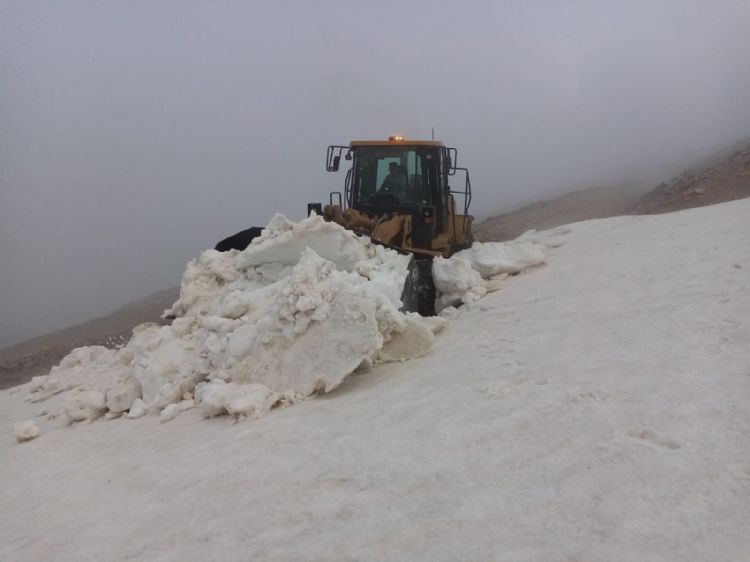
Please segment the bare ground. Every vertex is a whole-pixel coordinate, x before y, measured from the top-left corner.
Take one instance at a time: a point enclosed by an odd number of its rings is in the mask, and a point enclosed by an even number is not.
[[[668,182],[662,183],[653,190],[643,196],[634,209],[635,214],[655,214],[720,203],[750,196],[750,140],[733,145],[697,166],[685,171]]]

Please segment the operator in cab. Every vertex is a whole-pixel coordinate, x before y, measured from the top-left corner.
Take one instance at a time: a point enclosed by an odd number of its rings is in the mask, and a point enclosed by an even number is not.
[[[389,166],[389,173],[385,178],[380,188],[380,192],[391,194],[397,197],[401,198],[405,196],[407,177],[404,168],[395,162],[391,162]]]

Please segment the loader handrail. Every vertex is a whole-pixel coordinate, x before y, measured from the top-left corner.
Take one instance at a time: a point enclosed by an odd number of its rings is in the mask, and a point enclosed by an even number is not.
[[[463,191],[455,190],[448,191],[452,194],[463,195],[464,197],[464,215],[468,215],[468,211],[470,206],[472,194],[471,193],[471,188],[470,177],[468,168],[460,167],[455,167],[455,170],[465,172],[465,186]]]

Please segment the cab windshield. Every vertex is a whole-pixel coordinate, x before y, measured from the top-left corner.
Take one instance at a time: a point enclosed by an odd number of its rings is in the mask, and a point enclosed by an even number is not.
[[[356,158],[355,189],[357,199],[360,204],[431,204],[429,191],[424,176],[426,170],[425,161],[431,159],[432,155],[423,150],[403,147],[367,147],[358,149]]]

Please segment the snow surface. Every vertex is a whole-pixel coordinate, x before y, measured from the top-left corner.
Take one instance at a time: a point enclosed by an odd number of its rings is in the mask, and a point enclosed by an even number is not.
[[[544,266],[504,280],[501,289],[455,311],[448,307],[449,324],[435,333],[433,351],[414,360],[363,367],[331,393],[236,424],[233,416],[204,418],[200,408],[188,408],[166,424],[154,416],[64,426],[54,409],[75,386],[87,385],[110,397],[82,364],[100,361],[109,381],[127,379],[120,363],[99,349],[69,359],[67,378],[54,377],[0,392],[0,499],[0,559],[7,560],[595,560],[750,560],[750,252],[750,199],[671,214],[596,220],[522,237],[524,241],[547,247]],[[219,332],[244,308],[277,302],[271,295],[249,302],[225,292],[219,300],[198,288],[207,278],[196,269],[195,292],[185,292],[180,311],[184,319],[195,306],[227,306],[222,317],[196,315]],[[247,393],[220,392],[216,403],[228,411],[235,398],[237,417],[257,417],[275,397],[256,387]],[[13,423],[35,417],[44,435],[21,446],[15,442]],[[148,358],[164,335],[147,326],[139,344]],[[190,357],[196,349],[176,345],[169,356]],[[344,244],[345,263],[356,265],[357,251]],[[208,253],[206,266],[221,271],[225,263]],[[267,266],[262,275],[277,277],[285,266]],[[198,390],[243,383],[214,380]],[[382,314],[377,329],[393,321],[407,318]],[[160,396],[162,388],[144,389],[142,395]],[[175,329],[191,333],[187,322],[177,321]],[[178,374],[182,363],[162,363]],[[180,396],[172,409],[191,399]],[[231,363],[222,347],[217,356]],[[296,321],[283,324],[293,334]],[[138,363],[142,374],[152,363]]]

